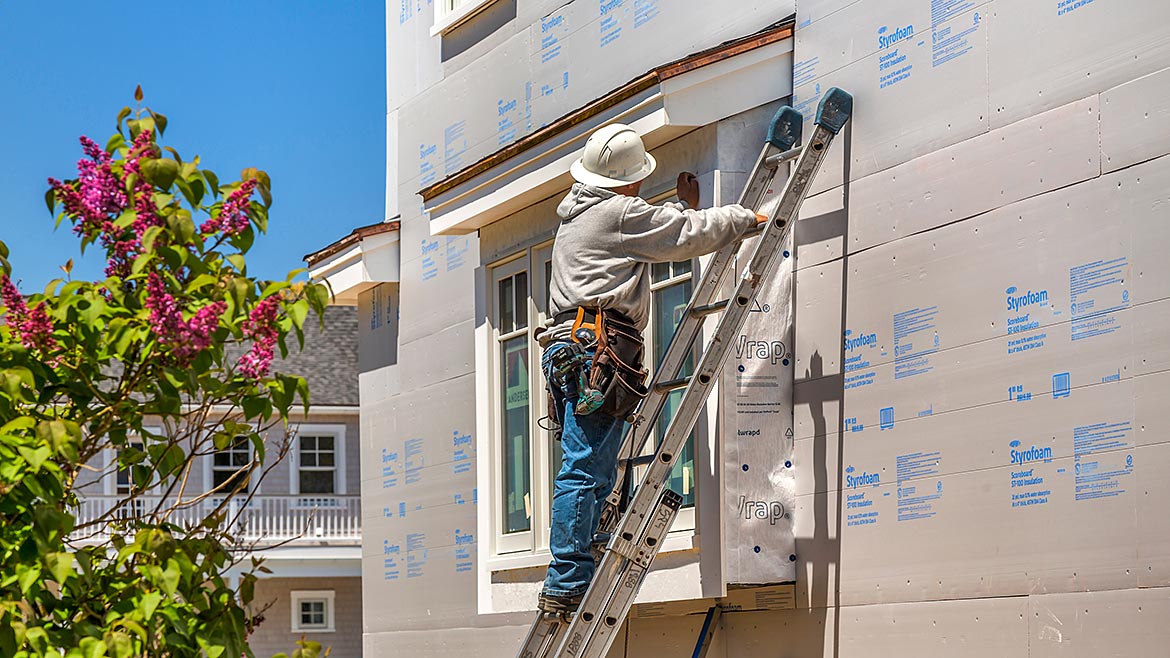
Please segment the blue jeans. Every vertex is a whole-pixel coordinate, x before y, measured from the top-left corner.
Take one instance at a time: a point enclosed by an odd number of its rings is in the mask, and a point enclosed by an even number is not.
[[[544,593],[556,596],[572,596],[586,591],[594,574],[595,566],[590,550],[605,500],[615,484],[618,454],[626,423],[622,420],[597,412],[584,416],[575,415],[573,408],[577,398],[576,381],[560,383],[551,373],[550,357],[568,344],[557,341],[546,348],[542,360],[542,368],[561,416],[562,430],[561,441],[563,452],[562,465],[555,478],[551,520],[550,550],[552,558],[544,585]]]

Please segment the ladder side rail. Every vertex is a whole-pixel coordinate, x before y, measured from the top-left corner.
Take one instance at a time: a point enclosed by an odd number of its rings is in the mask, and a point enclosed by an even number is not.
[[[606,647],[614,635],[602,628],[621,623],[637,592],[625,596],[628,583],[623,579],[601,577],[612,573],[612,566],[644,561],[648,549],[651,561],[661,547],[661,541],[647,547],[638,542],[654,524],[654,508],[673,467],[674,456],[694,426],[717,375],[730,351],[731,339],[743,327],[751,303],[764,277],[774,263],[812,179],[823,160],[834,133],[818,125],[812,139],[802,153],[782,193],[782,198],[759,241],[737,286],[733,299],[719,324],[657,452],[658,458],[651,464],[607,548],[600,569],[567,630],[565,639],[555,655],[559,658],[588,658],[582,651],[596,644],[592,638],[596,633]]]
[[[604,658],[617,635],[658,552],[670,529],[682,503],[682,496],[667,489],[657,500],[649,521],[636,543],[637,549],[631,560],[609,551],[603,561],[610,560],[612,577],[604,582],[611,583],[611,587],[591,589],[585,599],[593,595],[594,605],[587,610],[585,601],[568,626],[558,656],[576,658]]]

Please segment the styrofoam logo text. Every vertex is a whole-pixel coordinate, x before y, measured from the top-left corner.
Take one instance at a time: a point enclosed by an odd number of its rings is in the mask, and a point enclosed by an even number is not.
[[[1041,448],[1034,445],[1026,449],[1018,450],[1021,444],[1018,440],[1013,440],[1010,444],[1010,457],[1012,465],[1021,465],[1037,461],[1045,461],[1053,459],[1053,452],[1051,447],[1047,447]]]
[[[846,470],[846,486],[851,489],[855,489],[862,486],[868,486],[880,484],[880,474],[876,473],[871,473],[863,471],[858,475],[852,475],[855,471],[854,466],[849,466]]]
[[[846,330],[843,344],[845,351],[848,352],[861,347],[872,347],[876,345],[876,333],[862,334],[851,338],[852,330]]]
[[[911,24],[904,27],[896,28],[892,30],[885,26],[878,29],[879,49],[885,49],[914,35],[914,26]]]
[[[1027,306],[1039,305],[1042,306],[1047,306],[1049,297],[1047,290],[1033,291],[1029,289],[1025,292],[1019,292],[1016,286],[1012,286],[1006,289],[1006,297],[1007,307],[1009,311],[1016,312]]]

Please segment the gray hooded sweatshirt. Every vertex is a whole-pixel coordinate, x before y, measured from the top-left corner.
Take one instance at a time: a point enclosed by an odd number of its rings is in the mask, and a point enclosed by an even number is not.
[[[680,204],[651,205],[641,198],[619,195],[607,189],[576,183],[556,211],[562,219],[552,251],[551,305],[549,328],[538,337],[544,347],[553,341],[569,339],[573,321],[555,322],[555,315],[582,306],[616,310],[631,318],[639,329],[644,329],[648,319],[650,300],[650,263],[671,262],[689,259],[713,252],[732,242],[758,223],[754,213],[738,204],[703,210],[684,209]]]

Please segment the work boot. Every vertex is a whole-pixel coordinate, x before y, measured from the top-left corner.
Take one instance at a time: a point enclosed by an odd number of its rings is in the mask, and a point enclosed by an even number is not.
[[[538,602],[538,609],[547,614],[564,615],[570,614],[576,611],[583,599],[584,593],[564,596],[553,595],[542,592],[539,597]]]

